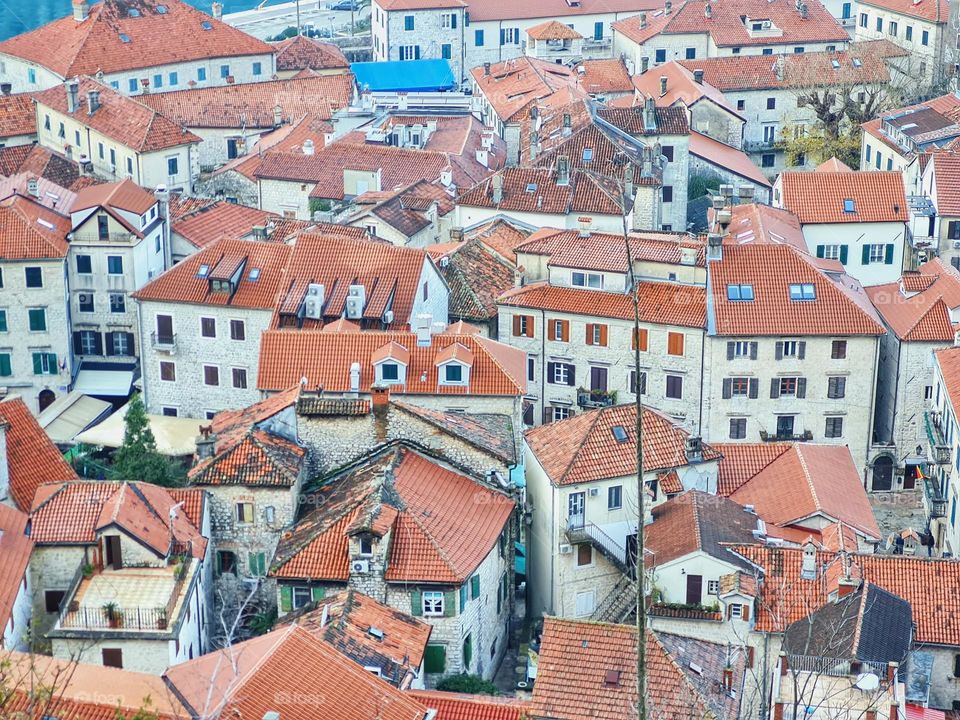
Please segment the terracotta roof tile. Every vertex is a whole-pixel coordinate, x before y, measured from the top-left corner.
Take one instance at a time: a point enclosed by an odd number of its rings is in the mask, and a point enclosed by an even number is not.
[[[640,9],[658,7],[653,0],[582,0],[575,6],[563,0],[526,0],[521,6],[511,0],[488,0],[481,5],[470,6],[471,18],[478,20],[503,20],[564,17],[569,16],[634,12]],[[394,3],[418,2],[418,0],[393,0]]]
[[[571,27],[556,20],[549,20],[526,29],[526,33],[528,37],[535,40],[568,39],[583,39],[582,35]]]
[[[960,408],[960,347],[949,347],[935,351],[934,355],[944,381],[945,390],[954,408]]]
[[[939,214],[955,216],[960,214],[960,155],[953,152],[937,152],[932,154],[931,158],[934,164],[933,168],[936,184],[936,209]]]
[[[853,172],[852,168],[851,168],[834,156],[820,164],[815,168],[815,172],[847,172],[845,171]]]
[[[514,286],[516,270],[514,266],[489,249],[480,239],[465,241],[453,251],[445,255],[447,263],[441,263],[440,271],[449,288],[449,313],[450,317],[465,318],[479,322],[489,321],[497,316],[497,297]]]
[[[791,448],[790,443],[714,443],[713,448],[723,455],[718,467],[718,495],[728,496],[757,474],[774,460]]]
[[[948,23],[950,15],[950,8],[948,0],[864,0],[863,4],[871,7],[878,8],[894,13],[938,23]]]
[[[266,226],[268,221],[272,217],[271,213],[242,205],[217,200],[187,214],[175,218],[172,223],[172,232],[181,237],[197,248],[204,248],[221,239],[238,239],[250,234],[254,226]]]
[[[322,504],[316,504],[279,543],[271,575],[280,578],[304,578],[346,581],[348,574],[347,531],[373,523],[380,513],[389,510],[393,516],[387,569],[383,578],[388,582],[418,582],[459,584],[472,574],[495,545],[514,509],[514,502],[506,496],[484,487],[471,478],[404,447],[391,448],[369,457],[324,484]]]
[[[349,63],[341,50],[335,44],[322,42],[302,35],[298,35],[275,44],[276,58],[276,68],[278,72],[309,69],[316,70],[349,69]]]
[[[225,651],[229,656],[225,661],[221,653],[211,653],[169,668],[165,674],[166,680],[197,716],[261,718],[269,711],[279,712],[285,720],[313,720],[318,717],[335,717],[339,720],[365,720],[374,717],[384,720],[423,720],[427,711],[421,704],[347,658],[328,644],[301,627],[292,625],[235,645]],[[310,692],[318,678],[336,678],[336,682],[325,683],[321,692]],[[210,689],[210,678],[215,678],[214,687]]]
[[[355,198],[358,215],[370,212],[408,237],[436,223],[434,218],[448,215],[455,207],[454,199],[445,187],[438,182],[430,182],[422,180],[409,186],[391,191],[376,193],[366,193]],[[352,217],[351,222],[357,221]]]
[[[633,302],[628,294],[597,291],[555,286],[542,282],[527,285],[506,292],[499,300],[500,305],[539,309],[552,313],[567,313],[634,321]],[[675,326],[704,328],[706,320],[706,292],[705,287],[664,282],[646,281],[638,285],[638,297],[641,322]]]
[[[0,625],[6,628],[11,618],[17,596],[23,584],[33,548],[33,540],[27,533],[28,515],[6,504],[0,504],[0,558]]]
[[[529,716],[530,702],[522,699],[509,697],[496,697],[485,695],[471,695],[439,691],[413,690],[407,693],[429,709],[436,710],[435,720],[524,720]]]
[[[70,218],[58,212],[52,211],[30,197],[16,194],[0,201],[0,256],[5,260],[56,259],[65,257],[68,249],[66,236],[71,230]]]
[[[880,117],[862,124],[863,130],[900,154],[911,155],[915,150],[944,145],[960,135],[960,98],[952,92],[921,103],[884,112]],[[890,136],[884,126],[887,122],[892,124],[901,132],[920,146],[902,146]]]
[[[224,449],[232,446],[239,442],[251,431],[264,422],[296,404],[300,390],[299,384],[285,390],[254,404],[242,409],[221,411],[215,415],[210,424],[215,438],[215,450]]]
[[[782,335],[786,326],[795,335],[877,335],[885,332],[879,319],[866,299],[863,289],[842,278],[834,280],[819,271],[810,256],[787,245],[748,244],[739,246],[724,246],[722,261],[712,262],[709,307],[713,311],[707,322],[718,335]],[[746,302],[727,300],[727,285],[752,284],[755,300]],[[789,295],[789,284],[814,284],[816,300],[792,301]]]
[[[353,92],[353,77],[350,73],[298,79],[276,80],[257,83],[245,83],[205,88],[197,88],[138,96],[138,100],[179,125],[192,128],[273,128],[277,125],[274,107],[282,107],[281,118],[285,123],[309,113],[321,120],[329,120],[334,112],[349,105]]]
[[[297,481],[301,473],[306,453],[306,449],[286,439],[262,430],[251,430],[242,440],[228,447],[218,447],[215,455],[198,463],[189,472],[190,483],[197,485],[226,485],[292,487]]]
[[[579,86],[592,95],[597,94],[620,93],[631,93],[633,89],[633,81],[623,60],[619,58],[603,59],[586,60],[577,65],[576,70],[579,76]]]
[[[598,116],[631,135],[639,136],[650,135],[686,135],[691,134],[687,109],[683,107],[656,107],[654,115],[654,128],[648,128],[644,120],[643,103],[637,106],[619,107],[602,107],[597,110]]]
[[[771,184],[762,172],[753,162],[747,154],[741,150],[722,143],[706,135],[690,131],[689,152],[694,155],[755,183],[760,186],[770,188]]]
[[[169,494],[178,505],[182,503],[181,507],[188,520],[197,528],[203,528],[205,506],[207,499],[207,493],[203,489],[184,487],[178,488],[166,488]]]
[[[275,391],[288,388],[307,378],[306,386],[312,388],[321,385],[327,392],[338,393],[350,391],[350,367],[355,361],[361,365],[360,392],[368,392],[375,379],[371,358],[378,349],[391,342],[396,342],[410,351],[410,364],[406,370],[407,384],[393,387],[393,391],[400,394],[459,395],[495,395],[518,396],[526,392],[526,353],[479,335],[459,335],[433,334],[431,347],[417,347],[415,334],[370,331],[359,333],[343,333],[268,331],[262,337],[257,387],[262,390]],[[435,359],[438,352],[457,341],[475,353],[468,386],[439,385]]]
[[[960,272],[936,258],[920,267],[920,273],[905,273],[900,282],[866,288],[866,293],[884,321],[900,340],[911,342],[952,342],[955,332],[952,322],[952,310],[960,306]]]
[[[828,223],[906,222],[909,218],[902,174],[898,172],[874,171],[846,172],[791,172],[781,173],[780,180],[783,206],[795,214],[803,224]],[[854,210],[850,212],[845,211],[846,200],[853,200]]]
[[[76,111],[68,113],[67,96],[62,85],[35,94],[34,98],[40,106],[45,106],[70,117],[83,126],[87,126],[109,138],[138,152],[150,152],[200,142],[200,138],[179,126],[173,121],[135,99],[126,96],[88,77],[82,77],[78,80],[79,90],[79,100]],[[88,94],[91,90],[99,93],[100,106],[91,115],[88,111]]]
[[[491,64],[488,74],[484,66],[473,68],[470,72],[476,86],[501,121],[507,122],[512,120],[533,101],[551,96],[562,88],[585,97],[587,93],[578,87],[576,71],[562,65],[526,56]],[[471,16],[476,12],[472,7]]]
[[[582,413],[570,418],[525,431],[526,442],[554,485],[561,486],[627,476],[636,473],[635,419],[637,410],[633,404],[624,404]],[[642,419],[644,473],[689,465],[685,451],[689,434],[660,412],[644,406]],[[711,446],[703,444],[703,460],[719,459],[719,454]],[[616,426],[622,427],[628,439],[623,443],[617,442],[611,430]]]
[[[681,103],[688,107],[705,98],[735,115],[740,116],[720,90],[712,84],[712,80],[706,78],[700,83],[696,82],[692,71],[686,65],[676,61],[671,61],[658,66],[654,71],[635,75],[632,81],[637,91],[642,95],[654,98],[659,107],[668,107]],[[667,94],[660,94],[660,77],[667,77]]]
[[[750,479],[730,494],[730,498],[741,505],[753,505],[757,513],[769,523],[780,526],[796,525],[812,515],[822,514],[834,521],[840,521],[855,528],[866,537],[876,540],[880,540],[880,531],[863,488],[862,481],[848,449],[844,446],[799,443],[794,445],[769,463]]]
[[[460,196],[457,204],[472,207],[483,207],[506,211],[551,214],[587,213],[613,215],[620,214],[619,196],[614,189],[615,185],[586,171],[572,170],[568,184],[558,184],[556,172],[549,168],[510,167],[500,171],[496,176],[503,178],[501,201],[494,202],[492,178],[487,178]]]
[[[24,145],[0,148],[0,175],[9,176],[20,173],[28,173],[36,177],[47,179],[64,188],[71,188],[79,179],[78,164],[39,145]]]
[[[96,184],[77,191],[73,205],[69,208],[71,212],[98,207],[127,211],[139,215],[144,214],[158,202],[153,194],[128,179],[117,182]]]
[[[493,250],[512,264],[516,264],[516,255],[513,249],[520,244],[530,236],[531,232],[513,225],[507,220],[499,218],[465,232],[465,239],[479,238],[484,245]]]
[[[179,0],[108,0],[90,6],[88,19],[78,22],[70,15],[0,43],[0,52],[31,61],[49,69],[63,78],[94,74],[98,71],[110,73],[223,57],[273,54],[271,46]],[[135,17],[131,10],[139,11]],[[64,95],[62,87],[56,89]]]
[[[27,94],[0,95],[0,137],[5,138],[24,135],[36,135],[37,131],[36,122],[36,114],[32,98]]]
[[[42,483],[67,481],[78,479],[75,471],[66,462],[59,451],[39,425],[21,398],[15,397],[0,402],[0,421],[5,427],[10,494],[17,507],[24,511],[29,511],[33,503],[35,493]]]
[[[778,244],[789,245],[805,253],[809,252],[798,218],[788,211],[756,203],[734,205],[731,209],[731,219],[727,235],[722,239],[725,245],[733,244],[738,245],[753,243]]]
[[[348,589],[325,597],[316,603],[316,607],[303,614],[294,617],[286,616],[284,622],[289,618],[295,624],[328,643],[344,655],[365,668],[374,667],[381,669],[381,677],[391,684],[403,688],[412,675],[418,674],[432,627],[431,625],[383,604],[353,589]],[[379,630],[382,636],[374,636],[372,630]]]

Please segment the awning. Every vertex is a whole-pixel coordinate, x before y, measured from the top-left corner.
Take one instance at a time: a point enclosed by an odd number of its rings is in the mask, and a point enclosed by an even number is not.
[[[74,383],[73,390],[84,394],[114,397],[125,397],[129,395],[134,378],[134,370],[123,367],[116,369],[87,369],[81,366]]]
[[[195,439],[204,421],[193,418],[170,417],[158,415],[147,415],[148,422],[157,442],[157,449],[162,454],[170,456],[192,455],[196,451]],[[124,419],[129,403],[99,424],[77,435],[75,440],[89,444],[116,448],[122,445],[125,430]]]
[[[67,444],[74,440],[75,436],[108,415],[112,407],[110,403],[84,394],[75,390],[56,400],[41,412],[37,421],[54,443]]]
[[[378,92],[431,92],[451,90],[457,86],[449,61],[442,59],[423,59],[419,60],[351,63],[351,67],[356,83],[363,91]]]

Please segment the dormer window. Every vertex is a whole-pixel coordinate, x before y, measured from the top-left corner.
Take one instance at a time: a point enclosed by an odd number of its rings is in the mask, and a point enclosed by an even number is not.
[[[377,384],[387,385],[396,384],[404,384],[406,380],[406,373],[409,360],[409,350],[394,341],[376,351],[372,357],[372,363],[375,369],[375,379]]]
[[[599,273],[589,273],[574,271],[571,275],[571,282],[574,287],[585,287],[593,289],[603,289],[603,275]]]
[[[468,386],[469,382],[470,369],[473,361],[473,352],[467,347],[461,343],[457,342],[445,348],[437,354],[435,361],[438,371],[438,385]]]
[[[202,264],[199,268],[197,272],[197,277],[201,278],[205,278],[208,274],[210,269],[208,264]]]
[[[395,383],[399,381],[400,375],[400,368],[397,363],[389,362],[385,362],[380,366],[381,378],[384,382],[388,382]]]
[[[444,373],[444,382],[447,384],[462,384],[464,379],[464,366],[455,363],[451,363],[443,367]]]
[[[362,536],[359,541],[360,551],[360,555],[372,555],[373,552],[372,547],[372,541],[371,537],[367,536]]]
[[[731,301],[754,301],[754,291],[752,285],[742,284],[727,284],[727,299]]]

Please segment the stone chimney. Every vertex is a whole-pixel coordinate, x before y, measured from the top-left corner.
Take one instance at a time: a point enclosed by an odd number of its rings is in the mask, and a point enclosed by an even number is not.
[[[88,18],[90,7],[88,0],[73,0],[72,4],[73,12],[73,16],[76,22],[82,22]]]
[[[693,72],[693,76],[695,83],[702,85],[704,78],[704,69],[695,69]]]
[[[79,102],[78,94],[79,92],[79,83],[75,80],[69,80],[65,85],[67,100],[67,111],[72,114],[77,110]]]
[[[503,179],[502,175],[498,174],[493,176],[491,180],[492,188],[492,200],[495,205],[499,205],[502,201],[503,185]]]
[[[887,671],[887,683],[891,686],[896,682],[897,674],[899,666],[899,663],[892,661],[888,662]]]
[[[639,16],[639,27],[642,29],[647,27],[647,16],[645,12],[640,12],[638,18]]]
[[[273,123],[274,127],[280,127],[282,124],[282,108],[279,104],[273,108]]]
[[[7,432],[10,424],[5,421],[0,421],[0,501],[7,501],[9,498],[9,486],[10,482],[9,471],[9,462],[7,450]]]
[[[97,90],[89,90],[87,93],[88,115],[93,115],[100,106],[100,92]]]
[[[557,185],[569,185],[570,181],[570,162],[568,156],[559,156],[557,159]]]
[[[200,435],[196,439],[196,455],[198,460],[203,460],[213,457],[215,446],[215,436],[213,433],[212,425],[201,426],[199,428]]]
[[[449,232],[450,242],[462,242],[464,238],[464,231],[463,227],[456,226],[458,227],[451,227]]]
[[[657,128],[656,115],[656,109],[655,100],[651,97],[646,97],[644,104],[643,116],[644,124],[644,128],[646,132],[655,132]]]
[[[708,1],[705,6],[704,13],[706,19],[712,19],[712,6]]]
[[[223,8],[223,4],[220,2],[214,2],[212,5],[212,15],[214,19],[218,20],[222,20]]]
[[[672,12],[672,10],[673,4],[671,0],[666,0],[664,8],[664,15],[669,16]]]
[[[659,80],[660,90],[660,97],[664,96],[667,92],[668,84],[668,80],[667,76],[660,76]]]
[[[388,385],[374,385],[371,389],[371,405],[376,442],[381,443],[385,442],[387,438],[388,420],[390,397],[390,390]]]

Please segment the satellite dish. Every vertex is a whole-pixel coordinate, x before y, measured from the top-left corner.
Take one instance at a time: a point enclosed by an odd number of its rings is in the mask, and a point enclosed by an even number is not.
[[[857,680],[854,682],[855,686],[861,690],[869,692],[875,690],[879,687],[880,680],[876,674],[867,672],[869,673],[863,673],[857,676]]]

